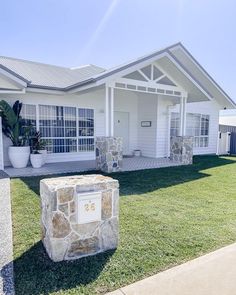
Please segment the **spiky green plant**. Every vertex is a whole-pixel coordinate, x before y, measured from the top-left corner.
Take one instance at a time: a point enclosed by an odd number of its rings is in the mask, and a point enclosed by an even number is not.
[[[1,100],[0,103],[0,115],[2,118],[2,129],[5,136],[9,138],[12,142],[13,146],[24,146],[28,143],[30,131],[32,127],[33,126],[30,126],[23,128],[22,123],[23,123],[22,119],[20,115],[22,107],[22,103],[20,103],[17,99],[12,108],[5,100]]]
[[[39,131],[36,131],[31,137],[30,139],[31,151],[33,154],[37,154],[41,152],[39,151],[42,150],[45,148],[45,142],[41,139],[41,135]]]

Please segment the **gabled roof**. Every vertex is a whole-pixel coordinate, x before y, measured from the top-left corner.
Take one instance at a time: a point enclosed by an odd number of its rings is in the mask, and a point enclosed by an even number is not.
[[[185,85],[189,85],[190,82],[202,91],[202,93],[210,99],[214,97],[222,104],[226,106],[235,108],[236,106],[234,102],[206,71],[193,57],[180,42],[162,49],[108,70],[102,68],[94,65],[88,65],[77,68],[69,68],[29,61],[6,57],[0,57],[0,69],[7,71],[12,75],[26,83],[28,87],[46,89],[66,91],[80,91],[84,85],[91,87],[99,83],[104,83],[109,79],[126,72],[134,67],[159,59],[160,62],[166,66],[167,71],[175,72],[176,77],[180,79],[186,78]]]
[[[19,78],[26,82],[27,82],[28,86],[34,87],[43,87],[52,88],[63,89],[81,81],[83,81],[104,71],[104,69],[100,67],[93,65],[86,65],[81,67],[75,68],[69,68],[46,64],[24,60],[8,57],[0,56],[0,67]]]

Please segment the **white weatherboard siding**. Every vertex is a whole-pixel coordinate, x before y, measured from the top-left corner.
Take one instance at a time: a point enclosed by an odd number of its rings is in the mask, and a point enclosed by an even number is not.
[[[186,112],[188,113],[192,113],[209,115],[210,119],[209,126],[209,142],[208,147],[198,147],[193,150],[194,155],[205,154],[213,154],[217,153],[218,132],[219,128],[219,112],[222,107],[220,107],[218,103],[213,100],[208,102],[188,103],[187,104]],[[180,106],[176,106],[172,111],[174,112],[178,112]]]
[[[104,90],[97,90],[89,93],[77,95],[72,95],[68,94],[64,95],[54,95],[35,93],[29,93],[16,95],[4,94],[0,94],[0,99],[5,99],[8,103],[12,104],[18,99],[22,102],[27,104],[44,105],[69,106],[83,108],[91,108],[95,110],[95,136],[105,136],[105,116],[104,112],[105,108],[105,99],[104,101],[105,94]],[[74,153],[66,153],[48,154],[47,162],[79,161],[80,160],[90,160],[95,159],[95,152],[76,152]],[[7,153],[8,146],[12,143],[5,137],[3,138],[4,152],[4,165],[9,167],[10,163]]]
[[[132,154],[133,150],[138,148],[137,147],[137,143],[138,139],[137,140],[138,135],[137,124],[138,124],[137,120],[138,104],[138,98],[136,93],[131,91],[119,90],[115,89],[114,96],[114,111],[124,112],[128,112],[129,114],[129,154]]]
[[[156,144],[157,122],[157,95],[147,94],[140,94],[138,100],[138,147],[141,151],[143,156],[152,157],[156,157]],[[151,127],[141,127],[141,122],[144,121],[151,121]]]
[[[164,98],[160,96],[158,96],[158,104],[157,111],[158,109],[157,120],[157,145],[156,156],[157,158],[161,157],[165,157],[169,156],[169,115],[168,111],[169,107],[173,105],[171,101],[166,98]]]

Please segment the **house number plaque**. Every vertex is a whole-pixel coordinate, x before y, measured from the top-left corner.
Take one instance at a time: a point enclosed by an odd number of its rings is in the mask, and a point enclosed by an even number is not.
[[[91,192],[93,193],[88,193],[78,194],[77,197],[77,221],[79,224],[83,224],[96,221],[100,221],[101,219],[101,193],[99,192]]]

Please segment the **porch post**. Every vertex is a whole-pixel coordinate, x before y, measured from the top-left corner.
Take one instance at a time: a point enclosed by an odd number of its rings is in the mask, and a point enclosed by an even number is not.
[[[180,100],[180,134],[178,135],[182,136],[185,136],[186,134],[186,106],[187,98],[182,96]]]
[[[109,88],[106,84],[105,89],[105,136],[108,137],[109,135],[109,116],[110,118],[109,113]]]
[[[106,85],[105,96],[105,135],[106,137],[111,136],[111,137],[114,136],[114,88]]]
[[[110,89],[110,95],[111,93],[110,100],[110,136],[113,137],[114,135],[114,89],[112,86]]]

